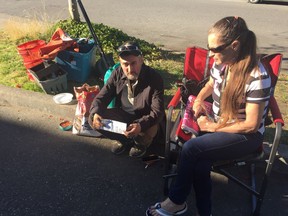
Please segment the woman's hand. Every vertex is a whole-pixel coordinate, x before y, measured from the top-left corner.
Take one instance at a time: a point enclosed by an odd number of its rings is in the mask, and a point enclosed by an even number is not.
[[[213,122],[206,116],[200,116],[197,120],[198,125],[201,131],[214,132],[215,132],[217,124]]]
[[[201,113],[202,112],[206,110],[202,110],[205,108],[204,104],[204,100],[212,94],[213,90],[214,81],[212,77],[210,77],[209,80],[202,89],[199,93],[194,101],[193,107],[192,110],[194,112],[194,116],[197,117],[199,117]]]
[[[202,101],[198,99],[196,99],[193,104],[192,110],[194,114],[194,115],[196,118],[199,117],[200,113],[203,112],[203,101]]]

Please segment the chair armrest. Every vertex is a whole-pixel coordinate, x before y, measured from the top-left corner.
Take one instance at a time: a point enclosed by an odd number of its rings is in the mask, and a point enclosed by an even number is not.
[[[168,108],[167,112],[166,125],[166,142],[170,142],[170,135],[172,127],[172,117],[174,112],[175,106],[176,108],[179,103],[181,98],[181,92],[180,88],[178,88],[175,94],[170,102],[167,107]]]
[[[284,121],[281,113],[276,100],[274,96],[271,96],[270,99],[269,103],[269,107],[271,112],[274,124],[276,125],[276,123],[281,123],[282,126],[284,126]]]
[[[176,107],[180,101],[181,97],[181,92],[180,88],[178,88],[175,94],[170,102],[167,107],[169,109],[171,106]]]

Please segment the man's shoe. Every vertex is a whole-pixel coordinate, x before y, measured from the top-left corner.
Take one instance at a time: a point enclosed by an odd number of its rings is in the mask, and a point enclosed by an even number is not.
[[[132,157],[138,157],[136,158],[141,157],[146,153],[146,147],[142,145],[136,145],[130,149],[129,156]]]
[[[115,154],[115,155],[119,155],[125,151],[126,147],[127,146],[119,141],[115,140],[113,142],[112,140],[112,145],[111,152]]]

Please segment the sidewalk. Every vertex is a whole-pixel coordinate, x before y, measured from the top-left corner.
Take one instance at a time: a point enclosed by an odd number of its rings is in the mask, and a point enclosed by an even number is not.
[[[0,105],[5,104],[13,106],[18,106],[27,108],[31,109],[35,109],[39,111],[44,112],[51,114],[61,115],[67,117],[75,115],[76,103],[69,105],[60,105],[56,104],[53,100],[53,95],[48,95],[48,94],[30,91],[25,90],[18,88],[9,87],[1,85],[0,86]]]

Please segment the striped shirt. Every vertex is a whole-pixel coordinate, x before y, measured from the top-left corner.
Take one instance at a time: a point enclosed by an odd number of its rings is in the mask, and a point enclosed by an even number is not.
[[[245,94],[242,102],[240,105],[240,109],[243,109],[244,111],[240,112],[239,110],[237,118],[240,120],[246,120],[246,115],[245,111],[246,102],[253,103],[258,103],[265,102],[265,107],[261,123],[258,130],[263,135],[265,129],[264,124],[265,118],[268,111],[268,105],[270,97],[271,85],[271,79],[268,72],[266,70],[263,65],[259,61],[258,65],[259,69],[253,70],[250,75],[252,77],[247,82],[245,88]],[[220,106],[220,94],[221,86],[223,82],[223,77],[225,65],[216,65],[215,62],[211,70],[211,76],[214,81],[214,89],[212,94],[214,102],[213,103],[213,110],[215,119],[219,119],[218,115]]]

